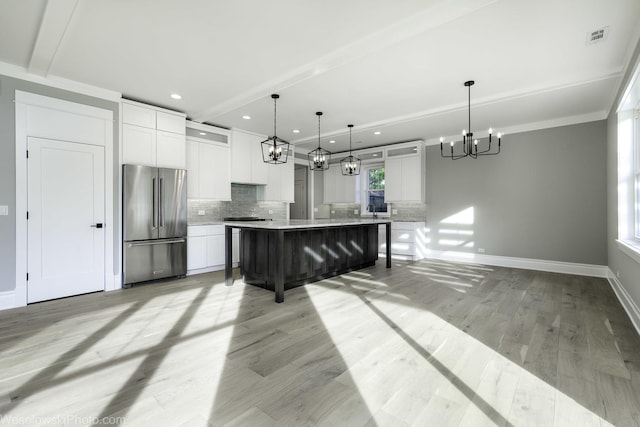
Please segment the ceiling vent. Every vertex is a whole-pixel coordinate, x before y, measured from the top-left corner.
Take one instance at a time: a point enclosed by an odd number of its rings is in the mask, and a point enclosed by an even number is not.
[[[587,37],[586,44],[591,45],[603,42],[608,38],[609,30],[609,26],[605,27],[594,30],[587,33]]]

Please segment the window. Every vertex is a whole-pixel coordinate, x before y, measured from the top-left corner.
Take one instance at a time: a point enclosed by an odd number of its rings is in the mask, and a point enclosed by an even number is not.
[[[636,110],[634,113],[633,128],[634,153],[633,157],[634,161],[633,167],[634,179],[634,201],[633,201],[635,221],[635,231],[634,236],[637,243],[640,243],[640,123],[639,118],[640,114],[640,110]]]
[[[371,214],[373,211],[380,215],[385,216],[389,214],[388,205],[384,201],[385,197],[385,170],[383,164],[363,166],[361,175],[363,180],[361,188],[363,189],[363,195],[362,214]]]
[[[617,112],[617,169],[618,177],[617,188],[618,234],[617,245],[619,249],[640,264],[640,60],[635,64],[635,69],[618,107]]]

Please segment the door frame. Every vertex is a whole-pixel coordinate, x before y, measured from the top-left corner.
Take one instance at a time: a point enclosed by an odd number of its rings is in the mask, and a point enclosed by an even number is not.
[[[13,307],[27,306],[27,235],[28,225],[26,217],[27,207],[27,161],[26,154],[28,137],[35,137],[104,146],[105,196],[105,222],[107,231],[105,235],[104,270],[104,282],[106,291],[119,288],[119,277],[114,271],[114,233],[117,224],[114,216],[113,123],[113,111],[27,92],[15,90],[16,174],[16,282]],[[29,110],[35,111],[43,109],[52,110],[51,112],[72,120],[83,121],[82,125],[70,132],[66,126],[53,127],[43,126],[35,114],[28,114]]]

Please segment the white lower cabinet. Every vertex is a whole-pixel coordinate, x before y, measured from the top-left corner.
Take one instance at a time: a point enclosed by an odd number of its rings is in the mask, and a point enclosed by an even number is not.
[[[187,260],[187,265],[188,275],[220,270],[224,269],[225,265],[225,225],[194,225],[188,227]],[[239,230],[234,228],[232,237],[233,247],[232,260],[234,268],[237,267],[239,260]]]
[[[393,222],[391,228],[391,248],[392,258],[411,260],[419,260],[425,258],[426,250],[426,237],[425,222],[406,222],[401,221],[397,222]],[[379,229],[379,253],[385,254],[387,245],[385,227],[381,226]]]

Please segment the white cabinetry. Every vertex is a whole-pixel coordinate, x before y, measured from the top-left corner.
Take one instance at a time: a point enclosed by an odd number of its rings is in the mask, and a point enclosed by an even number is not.
[[[391,249],[392,257],[410,260],[419,260],[425,258],[426,248],[426,237],[425,222],[394,222],[392,223],[391,240]],[[385,227],[379,227],[379,253],[386,253]]]
[[[267,138],[265,136],[234,129],[232,132],[231,145],[231,164],[233,165],[231,173],[231,182],[237,183],[267,185],[269,178],[269,164],[263,162],[261,145],[260,143]]]
[[[281,164],[266,164],[268,172],[268,178],[266,186],[259,188],[258,193],[258,198],[263,201],[271,201],[293,203],[294,201],[295,173],[293,146],[288,155],[288,159],[287,163]]]
[[[188,275],[225,269],[225,225],[195,225],[188,227],[187,260],[187,265]],[[236,267],[239,261],[239,230],[234,229],[232,237],[233,241],[233,249],[232,258],[233,266]]]
[[[189,199],[231,200],[231,178],[230,149],[228,141],[229,134],[227,130],[197,123],[187,123],[187,156],[186,165],[189,177],[187,191],[187,195]]]
[[[386,150],[385,171],[385,203],[398,202],[424,202],[424,179],[425,175],[423,167],[424,163],[424,151],[422,143],[395,148],[390,148]]]
[[[185,126],[185,115],[130,101],[122,101],[122,140],[123,164],[139,164],[152,166],[184,169],[186,165]]]
[[[343,203],[359,203],[359,176],[348,176],[342,175],[340,164],[332,164],[329,169],[322,172],[324,181],[324,204]]]

